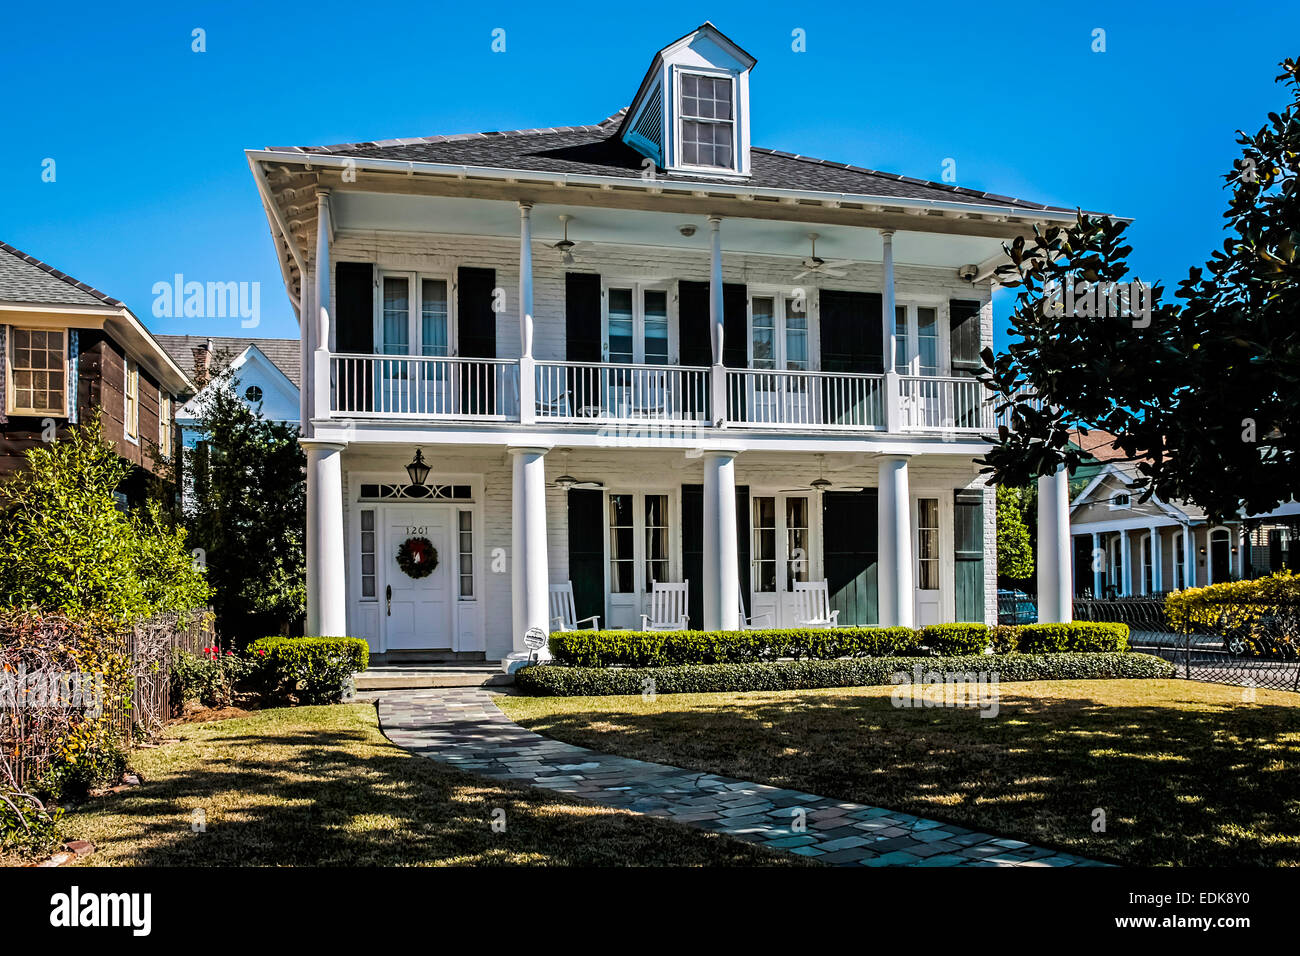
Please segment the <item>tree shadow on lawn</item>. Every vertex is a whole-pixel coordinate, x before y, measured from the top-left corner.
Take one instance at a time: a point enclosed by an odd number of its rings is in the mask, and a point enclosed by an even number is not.
[[[408,753],[360,727],[239,735],[170,745],[178,749],[202,744],[191,760],[168,754],[172,767],[154,769],[139,788],[100,801],[67,818],[68,834],[93,841],[99,850],[87,864],[243,866],[252,865],[495,865],[512,864],[613,865],[787,865],[801,860],[706,833],[565,798],[557,794],[488,781]],[[196,833],[191,826],[195,809],[203,811],[206,829]],[[504,812],[505,832],[493,832],[492,823],[497,810]]]
[[[888,690],[862,693],[831,690],[783,695],[732,695],[716,705],[703,695],[679,706],[667,694],[651,704],[611,697],[607,710],[585,698],[578,712],[564,712],[562,699],[539,703],[536,718],[520,712],[520,723],[540,733],[595,749],[890,808],[1128,865],[1300,865],[1300,708],[1274,703],[1195,702],[1197,708],[1119,703],[1100,697],[1043,698],[1002,687],[997,717],[981,718],[975,709],[894,708]],[[1105,813],[1105,833],[1092,832],[1098,808]]]

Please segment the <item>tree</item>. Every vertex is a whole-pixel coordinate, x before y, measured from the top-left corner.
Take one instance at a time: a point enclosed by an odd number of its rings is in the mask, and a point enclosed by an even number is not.
[[[156,502],[130,515],[119,507],[114,492],[132,468],[104,441],[99,416],[70,431],[67,438],[28,450],[25,463],[0,490],[3,520],[0,524],[0,605],[57,610],[77,618],[127,623],[162,612],[190,610],[204,605],[210,596],[206,579],[194,563],[183,530],[171,525]]]
[[[191,477],[193,502],[186,517],[195,544],[203,550],[214,593],[213,606],[222,635],[239,643],[300,628],[305,612],[305,460],[295,425],[266,420],[259,406],[253,411],[237,396],[236,381],[228,371],[214,379],[199,413],[198,426],[206,432],[206,439],[185,453],[185,468]]]
[[[1293,102],[1254,135],[1238,134],[1243,156],[1224,178],[1232,193],[1225,217],[1230,235],[1203,268],[1193,268],[1176,292],[1180,303],[1164,302],[1161,286],[1128,286],[1126,222],[1080,214],[1075,225],[1018,238],[1006,248],[1012,262],[999,272],[1004,284],[1021,287],[1011,319],[1012,344],[1002,357],[984,350],[986,385],[1001,395],[1011,421],[983,463],[996,482],[1020,486],[1063,465],[1074,471],[1082,455],[1067,444],[1071,427],[1100,428],[1115,434],[1126,459],[1136,462],[1142,496],[1194,501],[1219,521],[1239,512],[1264,513],[1291,499],[1300,487],[1300,277],[1297,249],[1300,244],[1300,73],[1290,58],[1278,79],[1290,87]],[[1111,309],[1125,285],[1130,290],[1128,315],[1098,315]],[[1062,291],[1080,297],[1074,310],[1061,307]],[[1140,292],[1146,307],[1136,316],[1132,305]]]
[[[999,577],[1015,580],[1026,580],[1034,575],[1034,559],[1029,530],[1024,517],[1021,489],[1000,485],[997,489],[997,571]]]

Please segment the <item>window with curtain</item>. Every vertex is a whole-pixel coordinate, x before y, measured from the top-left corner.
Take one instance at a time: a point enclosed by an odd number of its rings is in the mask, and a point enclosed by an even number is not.
[[[809,577],[809,520],[808,498],[804,497],[786,498],[787,570],[786,589],[792,591],[795,582],[807,581]]]
[[[925,307],[917,307],[917,337],[918,375],[935,376],[939,371],[939,338],[938,313],[935,308]]]
[[[646,494],[644,498],[645,565],[646,571],[645,587],[649,589],[654,581],[666,583],[670,581],[668,551],[669,532],[667,515],[668,507],[668,499],[666,495],[658,494]]]
[[[376,551],[375,510],[363,508],[360,512],[360,547],[361,567],[360,582],[362,599],[373,601],[376,597]]]
[[[421,282],[421,354],[428,356],[449,356],[448,309],[447,281],[440,279],[423,278]]]
[[[909,353],[909,333],[908,310],[906,306],[898,305],[895,311],[895,359],[896,371],[900,374],[911,374],[911,364],[908,357]]]
[[[644,361],[648,364],[668,364],[669,352],[669,333],[667,292],[663,290],[644,290]]]
[[[458,512],[458,546],[459,596],[461,600],[472,600],[474,596],[473,561],[473,516],[471,511],[463,510]]]
[[[923,590],[937,590],[939,586],[940,571],[939,544],[939,506],[938,499],[921,497],[918,501],[918,544],[917,555],[918,569],[917,588]]]
[[[630,494],[610,494],[608,498],[610,546],[610,593],[631,593],[635,591],[634,516],[634,496]]]
[[[755,296],[752,300],[752,368],[769,370],[776,368],[776,329],[775,302],[774,298],[765,296]]]
[[[630,288],[610,288],[608,292],[609,310],[608,327],[609,361],[613,363],[622,363],[629,364],[635,362],[635,341],[634,328],[633,293]]]
[[[34,330],[10,328],[10,373],[12,377],[12,413],[49,414],[62,415],[66,413],[66,339],[63,330]]]
[[[785,338],[786,344],[785,367],[791,370],[807,370],[809,366],[808,341],[808,330],[806,304],[794,298],[786,298],[785,303]]]
[[[777,570],[776,565],[776,542],[775,497],[755,496],[752,503],[753,517],[753,558],[755,571],[754,588],[756,592],[770,593],[776,591]]]
[[[382,288],[382,353],[392,355],[407,355],[410,351],[410,284],[407,276],[384,276]]]
[[[732,82],[730,78],[683,73],[681,77],[681,100],[682,162],[687,165],[734,168],[733,135]]]

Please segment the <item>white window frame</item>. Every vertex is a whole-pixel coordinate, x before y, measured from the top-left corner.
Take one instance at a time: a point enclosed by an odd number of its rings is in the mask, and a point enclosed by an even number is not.
[[[674,119],[673,168],[693,172],[723,172],[733,174],[739,173],[741,168],[740,153],[740,105],[738,101],[738,89],[737,78],[731,71],[701,67],[674,67],[672,71],[673,115]],[[730,121],[732,132],[732,166],[723,166],[689,164],[684,161],[683,125],[686,120],[710,123],[709,118],[684,117],[682,79],[686,74],[716,79],[720,78],[728,80],[731,90],[732,117]],[[729,121],[717,120],[712,122],[721,123]]]
[[[667,504],[667,557],[670,581],[660,583],[672,583],[682,577],[680,558],[681,541],[679,520],[680,506],[678,490],[669,488],[647,488],[640,490],[625,488],[606,488],[603,504],[603,539],[605,555],[604,568],[606,602],[613,598],[645,595],[650,593],[652,583],[647,574],[647,565],[645,500],[648,495],[665,497]],[[633,534],[633,592],[612,592],[611,555],[610,497],[619,495],[632,496]]]
[[[140,380],[138,363],[128,357],[124,361],[124,377],[123,394],[124,398],[123,421],[124,437],[133,444],[139,445],[140,441]]]
[[[775,490],[757,490],[751,486],[749,509],[750,539],[750,573],[746,580],[750,597],[762,595],[779,600],[781,596],[793,593],[794,578],[790,575],[790,565],[794,559],[790,547],[789,500],[801,498],[807,502],[807,548],[804,556],[806,581],[820,580],[822,560],[819,498],[815,492],[790,492]],[[773,499],[775,582],[775,591],[762,591],[758,588],[760,563],[758,542],[757,503],[759,499]]]
[[[893,356],[895,369],[901,375],[920,376],[920,341],[918,308],[934,309],[936,316],[936,349],[937,369],[934,375],[940,377],[951,376],[951,335],[947,301],[924,297],[916,297],[896,301],[896,309],[905,309],[906,335],[898,326],[895,318],[895,329],[897,340],[903,343],[905,361],[900,365],[897,361],[897,355]]]
[[[1107,499],[1107,503],[1109,510],[1115,511],[1120,510],[1129,510],[1132,506],[1132,493],[1126,488],[1115,490]],[[1118,504],[1117,500],[1122,495],[1127,499],[1123,502]]]
[[[602,362],[610,362],[610,289],[631,289],[633,304],[633,365],[645,365],[645,291],[664,292],[667,312],[668,353],[665,365],[656,364],[652,367],[661,368],[679,364],[678,328],[676,296],[669,281],[657,280],[653,281],[611,278],[602,277],[601,308]]]
[[[6,350],[5,389],[4,404],[8,415],[17,416],[48,416],[65,418],[69,416],[68,403],[68,391],[70,330],[66,328],[31,328],[19,326],[11,326],[6,330],[5,339]],[[62,409],[36,408],[21,407],[17,405],[17,390],[15,386],[15,369],[14,356],[16,332],[59,332],[62,337],[62,353],[61,366],[63,370],[64,386],[60,391],[62,403]]]
[[[754,370],[754,298],[769,298],[774,300],[774,324],[775,350],[773,371],[788,371],[788,328],[789,302],[802,297],[804,304],[806,352],[806,368],[800,371],[816,371],[819,366],[819,349],[814,346],[814,325],[811,295],[795,296],[787,290],[759,285],[750,287],[748,291],[747,308],[747,366]]]
[[[406,278],[408,285],[407,330],[408,334],[408,351],[406,355],[410,357],[422,357],[424,353],[422,316],[423,310],[423,280],[444,281],[447,291],[447,357],[457,356],[458,350],[455,293],[455,284],[452,277],[445,273],[380,268],[375,286],[372,322],[373,347],[375,354],[382,354],[384,338],[384,306],[383,291],[385,278]]]

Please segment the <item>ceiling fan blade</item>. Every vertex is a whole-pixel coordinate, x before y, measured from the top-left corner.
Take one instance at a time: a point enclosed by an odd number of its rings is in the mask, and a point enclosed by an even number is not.
[[[840,270],[832,269],[828,267],[824,267],[820,272],[821,275],[833,278],[843,278],[846,273]]]
[[[604,487],[603,482],[595,481],[578,481],[573,487],[577,489],[590,490],[600,489]]]
[[[830,490],[841,492],[854,493],[862,492],[866,489],[863,487],[845,486],[843,487],[837,486]]]
[[[857,264],[857,260],[836,260],[838,261],[829,262],[824,265],[824,268],[829,269],[838,269]]]
[[[808,275],[812,274],[812,270],[805,269],[794,276],[792,281],[798,282]]]
[[[787,494],[795,494],[808,493],[811,489],[806,486],[802,488],[787,489],[783,489],[778,493]]]

